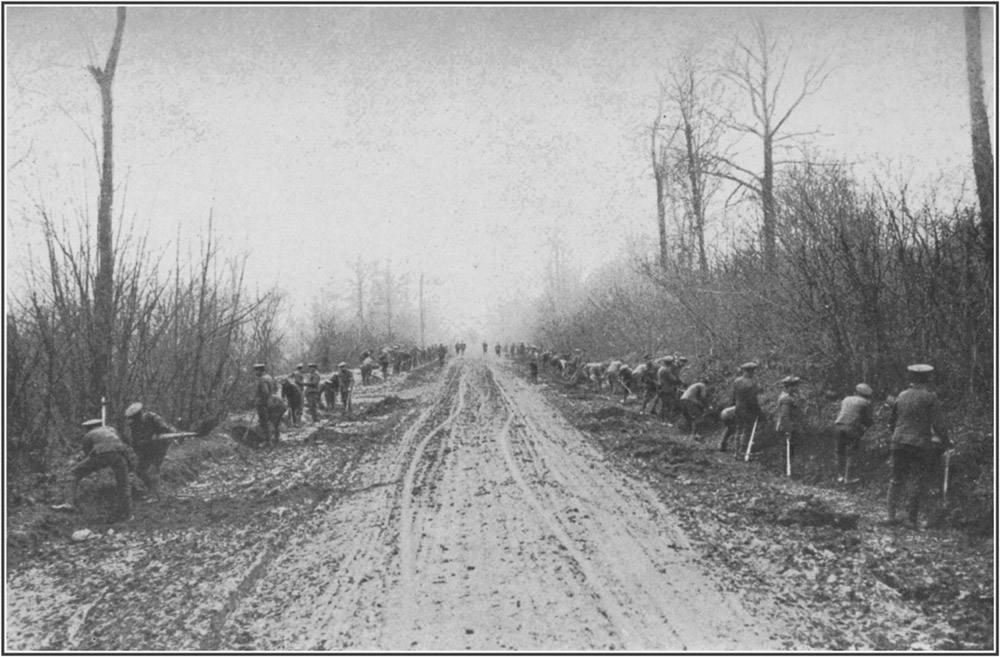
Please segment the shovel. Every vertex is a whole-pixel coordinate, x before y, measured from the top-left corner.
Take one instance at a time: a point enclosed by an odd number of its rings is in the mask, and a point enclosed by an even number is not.
[[[749,462],[754,439],[757,426],[759,420],[755,420],[747,447],[744,459],[745,462]]]
[[[786,476],[790,478],[791,476],[791,449],[790,451],[791,434],[786,432]]]
[[[943,503],[947,505],[948,489],[950,468],[951,450],[949,450],[944,453],[944,470],[943,493]]]

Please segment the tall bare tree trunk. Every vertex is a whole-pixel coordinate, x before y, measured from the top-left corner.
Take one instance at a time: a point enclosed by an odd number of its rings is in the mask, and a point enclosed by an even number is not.
[[[764,149],[764,170],[761,178],[762,226],[765,268],[770,272],[774,270],[776,255],[776,225],[774,191],[773,134],[770,130],[769,126],[765,126],[763,145]]]
[[[989,121],[984,100],[979,7],[965,7],[964,11],[966,40],[966,57],[971,117],[971,130],[974,172],[981,215],[981,223],[986,244],[992,244],[994,191],[993,186],[994,167],[989,130]]]
[[[663,151],[657,143],[657,139],[661,126],[661,117],[658,117],[653,126],[651,136],[651,155],[656,188],[657,216],[659,235],[659,262],[662,270],[666,270],[668,262],[666,223],[666,211],[665,200],[667,191],[666,168]]]
[[[112,86],[121,44],[127,10],[120,6],[117,10],[117,23],[113,41],[104,69],[91,65],[89,69],[100,90],[102,102],[103,151],[97,220],[98,266],[94,289],[95,307],[95,331],[93,373],[91,395],[95,407],[99,408],[100,398],[109,396],[108,376],[111,370],[113,343],[113,301],[114,261],[112,231],[113,181],[113,117]]]

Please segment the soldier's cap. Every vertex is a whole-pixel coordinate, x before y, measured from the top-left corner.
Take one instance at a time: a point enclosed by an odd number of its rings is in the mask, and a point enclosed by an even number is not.
[[[801,378],[794,376],[787,376],[780,381],[781,385],[786,386],[795,385],[801,382]]]
[[[665,363],[673,363],[675,359],[674,358],[673,356],[666,356],[662,358],[661,357],[661,361]]]
[[[308,367],[311,368],[318,368],[318,365],[315,363],[310,363]]]
[[[871,387],[864,383],[859,383],[855,388],[857,393],[863,396],[869,397],[873,395],[873,391]]]
[[[342,369],[347,368],[347,364],[346,362],[342,362],[338,364],[338,368]]]
[[[912,373],[921,374],[925,374],[935,371],[932,365],[926,364],[912,364],[907,367],[907,370]]]
[[[253,365],[253,369],[256,370],[262,370],[266,369],[266,365],[262,363],[258,363]]]
[[[648,361],[652,359],[652,358],[651,354],[646,354],[643,356],[643,360]]]
[[[90,419],[85,421],[81,423],[81,427],[85,428],[90,429],[103,425],[103,421],[99,418],[95,419]]]
[[[758,364],[754,362],[751,361],[743,364],[740,367],[741,370],[753,370],[757,368]]]
[[[142,402],[135,402],[126,409],[124,414],[126,418],[130,418],[138,414],[142,410],[143,406]]]
[[[296,369],[301,369],[305,366],[304,365],[303,363],[299,363],[296,367]]]
[[[687,357],[680,356],[676,358],[676,361],[682,364],[686,364],[688,361]]]

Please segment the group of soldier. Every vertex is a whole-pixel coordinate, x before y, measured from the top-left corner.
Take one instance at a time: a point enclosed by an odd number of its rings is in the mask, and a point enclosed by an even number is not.
[[[112,426],[108,425],[100,418],[87,420],[81,424],[84,433],[80,443],[84,457],[71,468],[72,480],[69,495],[70,502],[55,508],[77,509],[79,498],[79,482],[88,475],[104,469],[111,469],[116,485],[116,507],[112,513],[113,520],[128,520],[132,518],[131,487],[129,483],[129,473],[134,470],[153,498],[159,498],[160,470],[174,436],[193,435],[180,433],[158,414],[147,409],[139,401],[130,405],[124,413],[127,430],[124,437]]]
[[[758,363],[748,362],[741,365],[726,406],[720,410],[712,402],[710,388],[704,380],[685,385],[680,373],[688,361],[684,356],[670,355],[654,359],[648,354],[633,368],[618,360],[586,362],[580,349],[564,352],[544,351],[533,345],[511,345],[508,354],[528,358],[528,380],[537,381],[539,367],[555,369],[560,377],[571,385],[589,385],[599,391],[606,385],[613,396],[621,388],[623,404],[632,393],[641,398],[640,413],[650,412],[683,417],[694,436],[696,420],[718,417],[726,427],[718,447],[721,453],[733,448],[736,458],[748,461],[759,454],[761,429],[770,419],[759,403],[760,390],[755,379]],[[890,409],[889,427],[892,432],[887,522],[894,525],[901,522],[916,528],[922,500],[934,485],[932,478],[942,457],[950,458],[950,441],[937,396],[929,387],[935,369],[926,363],[908,366],[909,387],[897,396],[886,398]],[[872,387],[860,382],[842,400],[831,429],[837,483],[853,483],[858,480],[852,476],[865,430],[874,424]],[[774,431],[784,448],[785,474],[791,477],[793,461],[805,427],[799,377],[790,375],[779,380],[780,391],[774,413]],[[905,495],[905,519],[897,513]]]
[[[57,509],[70,510],[78,506],[80,480],[103,469],[111,469],[116,483],[116,507],[111,514],[114,521],[132,518],[132,499],[128,476],[134,470],[153,498],[159,498],[160,469],[172,442],[196,434],[179,432],[158,414],[135,402],[124,413],[126,431],[120,432],[102,419],[91,419],[82,423],[83,435],[79,443],[84,457],[73,465],[68,504],[56,505]],[[268,373],[265,363],[254,364],[255,379],[253,401],[259,425],[259,436],[267,446],[279,445],[282,420],[294,427],[303,422],[303,410],[307,410],[312,423],[319,422],[319,408],[335,409],[338,395],[345,416],[350,417],[355,379],[346,362],[341,362],[333,374],[325,378],[319,374],[317,363],[299,363],[293,372],[277,380]],[[376,356],[366,350],[360,359],[363,384],[370,383],[371,372],[377,365],[386,379],[392,373],[403,372],[435,356],[442,362],[448,352],[445,345],[435,345],[429,348],[404,350],[398,346],[384,347]]]

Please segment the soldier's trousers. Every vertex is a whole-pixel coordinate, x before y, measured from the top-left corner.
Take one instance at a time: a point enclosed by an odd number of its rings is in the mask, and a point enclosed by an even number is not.
[[[898,505],[902,498],[909,483],[909,490],[905,497],[907,517],[911,523],[917,522],[921,502],[927,490],[931,485],[931,476],[933,472],[933,451],[906,444],[897,443],[892,445],[891,460],[891,476],[887,502],[889,519],[894,519]]]
[[[94,472],[108,467],[112,470],[116,484],[116,494],[119,507],[118,512],[122,518],[128,519],[132,513],[131,491],[128,479],[129,466],[128,457],[125,452],[107,452],[90,455],[71,469],[74,476],[79,480]]]

